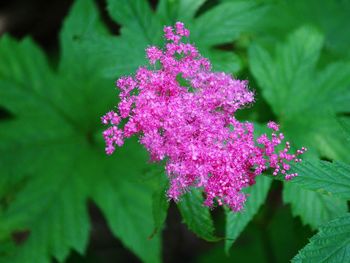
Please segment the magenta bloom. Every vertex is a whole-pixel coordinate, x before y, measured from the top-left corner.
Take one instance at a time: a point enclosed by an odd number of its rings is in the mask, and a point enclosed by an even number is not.
[[[226,204],[234,211],[242,210],[246,197],[242,189],[255,183],[255,178],[268,168],[273,168],[273,175],[280,173],[288,180],[297,175],[288,173],[291,161],[300,162],[298,156],[307,149],[303,148],[294,154],[288,153],[290,147],[287,141],[283,150],[277,151],[276,147],[281,144],[284,136],[279,132],[279,125],[270,121],[267,126],[271,129],[271,137],[264,134],[255,140],[253,135],[254,125],[249,122],[241,122],[234,118],[234,112],[254,102],[254,93],[249,91],[247,81],[238,80],[222,72],[212,72],[210,62],[199,54],[198,50],[193,45],[181,41],[190,34],[181,22],[177,22],[174,28],[164,27],[164,35],[167,42],[164,50],[152,46],[146,49],[150,67],[140,67],[137,71],[135,77],[122,77],[116,82],[120,90],[120,102],[118,106],[118,113],[108,112],[102,119],[103,124],[110,126],[103,133],[106,144],[106,154],[112,154],[116,146],[122,146],[125,138],[135,135],[140,136],[140,141],[150,153],[152,161],[165,161],[165,168],[170,181],[170,187],[167,194],[169,198],[178,201],[181,195],[192,187],[203,188],[206,195],[205,205],[213,206],[215,200],[218,205]],[[125,124],[120,124],[121,119],[126,119]]]

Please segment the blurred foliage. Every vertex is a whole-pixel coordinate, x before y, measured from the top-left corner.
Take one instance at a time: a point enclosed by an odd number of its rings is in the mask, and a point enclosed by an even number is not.
[[[301,176],[285,184],[281,193],[281,184],[271,184],[272,180],[266,177],[258,178],[257,184],[246,190],[249,197],[244,211],[236,214],[226,211],[218,216],[202,205],[203,198],[199,192],[188,193],[178,205],[183,221],[197,236],[209,241],[225,240],[197,257],[196,262],[285,262],[293,258],[293,262],[344,262],[350,259],[349,220],[348,212],[350,164],[350,41],[349,22],[350,2],[346,0],[302,0],[290,1],[278,0],[216,1],[194,0],[159,0],[154,9],[147,0],[107,0],[107,10],[111,19],[121,27],[119,35],[113,35],[101,18],[100,11],[93,0],[76,0],[65,19],[59,36],[60,47],[58,67],[49,64],[50,59],[29,36],[18,41],[6,34],[0,37],[0,111],[7,117],[0,119],[0,262],[43,263],[56,261],[82,262],[81,255],[86,253],[91,227],[87,205],[90,200],[101,210],[113,234],[143,262],[162,262],[162,230],[167,223],[166,219],[169,206],[165,196],[167,184],[162,168],[148,163],[148,156],[134,138],[110,158],[104,155],[99,117],[117,103],[114,81],[120,76],[131,73],[139,66],[145,64],[145,48],[150,44],[162,44],[162,27],[180,20],[191,30],[190,41],[195,43],[203,55],[212,60],[214,69],[231,73],[240,78],[248,78],[257,95],[257,104],[238,116],[255,121],[274,119],[279,122],[288,139],[298,146],[308,146],[307,162],[293,167]],[[300,216],[302,223],[319,231],[299,253],[312,231],[290,215]],[[83,262],[94,262],[89,253]],[[215,228],[217,219],[223,227]],[[280,203],[281,194],[285,205]]]

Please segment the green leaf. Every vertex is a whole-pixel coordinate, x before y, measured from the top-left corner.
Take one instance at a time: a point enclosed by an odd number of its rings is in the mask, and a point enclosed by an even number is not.
[[[145,189],[145,185],[135,182],[129,182],[125,180],[116,180],[112,186],[109,181],[98,187],[94,199],[106,216],[109,225],[113,233],[122,240],[126,247],[133,251],[145,262],[160,262],[160,248],[159,235],[157,235],[151,239],[148,237],[154,228],[154,223],[152,219],[152,194],[151,189]]]
[[[76,1],[72,7],[66,19],[64,20],[63,27],[60,33],[60,40],[61,54],[59,66],[61,72],[63,72],[68,75],[74,75],[75,77],[82,74],[87,76],[88,71],[92,73],[96,71],[96,62],[94,56],[87,56],[86,51],[86,46],[88,40],[97,36],[107,34],[105,27],[100,19],[98,11],[93,1],[90,0],[86,1]]]
[[[238,55],[232,52],[226,51],[222,51],[214,49],[210,49],[207,54],[203,54],[203,55],[208,57],[213,65],[213,70],[216,71],[231,73],[238,73],[242,67],[242,62]]]
[[[268,101],[282,126],[283,131],[289,136],[298,147],[307,146],[313,155],[324,156],[334,159],[349,161],[349,143],[336,115],[347,109],[347,105],[344,101],[349,92],[350,78],[350,62],[335,62],[319,73],[315,67],[322,43],[322,36],[315,30],[308,28],[301,28],[290,36],[286,43],[277,47],[275,58],[271,57],[269,53],[260,46],[254,45],[249,50],[252,71],[262,89],[264,98]]]
[[[348,165],[340,162],[331,163],[323,161],[304,161],[292,166],[292,172],[296,172],[300,175],[292,179],[292,182],[285,184],[285,188],[283,193],[284,201],[291,203],[294,215],[300,215],[304,224],[309,224],[314,228],[318,227],[321,224],[347,212],[347,203],[337,198],[348,200],[350,199],[350,170]]]
[[[275,59],[271,58],[267,51],[254,44],[250,50],[251,69],[260,86],[263,88],[263,94],[265,98],[270,104],[276,114],[285,115],[294,115],[309,106],[307,101],[304,99],[318,89],[312,83],[310,78],[307,73],[314,75],[312,71],[318,59],[323,42],[323,36],[312,28],[302,28],[290,35],[287,41],[284,45],[277,45]]]
[[[160,0],[157,9],[157,13],[165,25],[165,23],[174,24],[177,20],[185,23],[191,21],[200,7],[206,0],[180,0],[176,1],[170,0]]]
[[[342,98],[343,94],[347,94],[350,79],[349,68],[350,62],[335,62],[322,71],[318,71],[316,66],[323,43],[323,37],[319,32],[309,27],[305,27],[296,31],[289,36],[286,43],[277,45],[274,56],[260,46],[252,45],[249,51],[250,65],[253,74],[262,90],[264,98],[271,106],[278,119],[283,131],[288,139],[290,138],[296,147],[306,146],[309,150],[308,155],[313,158],[324,157],[346,161],[350,160],[349,142],[336,114],[347,107]],[[333,218],[343,213],[346,209],[346,202],[301,189],[287,182],[284,192],[284,200],[292,205],[293,213],[302,217],[303,222],[315,227],[326,220]],[[320,210],[319,214],[312,214],[309,209],[317,206]],[[332,207],[332,201],[337,204]],[[312,202],[316,202],[317,205],[313,206]]]
[[[106,36],[107,32],[100,19],[98,10],[93,1],[90,0],[86,1],[79,1],[75,2],[70,11],[68,16],[65,20],[60,35],[60,40],[62,55],[60,58],[58,77],[53,85],[56,92],[53,98],[61,107],[65,114],[71,118],[73,122],[79,123],[75,129],[81,129],[93,131],[99,124],[99,118],[105,111],[105,106],[113,104],[115,93],[112,87],[113,79],[105,79],[100,77],[98,69],[101,65],[96,51],[90,50],[90,41]],[[75,111],[75,115],[70,113]],[[100,86],[99,90],[96,86]],[[80,110],[85,107],[85,110]]]
[[[297,172],[299,176],[293,178],[292,182],[306,189],[315,191],[319,193],[340,198],[347,200],[350,200],[350,165],[340,162],[336,162],[332,163],[324,161],[304,161],[292,167],[292,172]]]
[[[74,186],[68,187],[59,194],[44,195],[49,198],[43,207],[38,207],[38,203],[34,203],[38,211],[34,214],[30,214],[30,222],[24,225],[29,228],[29,237],[21,247],[20,250],[16,249],[13,256],[9,258],[11,262],[27,262],[28,259],[31,262],[49,262],[50,254],[54,256],[59,262],[63,262],[68,255],[71,248],[82,254],[84,253],[88,242],[90,225],[89,223],[86,206],[83,198]],[[28,212],[33,207],[21,207],[21,211],[16,211],[15,217],[19,216],[21,212]],[[32,199],[31,192],[22,192],[26,193],[26,197],[31,198],[27,201],[38,201]],[[11,208],[15,207],[19,203],[15,203]],[[31,202],[28,206],[34,206]],[[8,218],[13,220],[10,214]],[[54,189],[57,191],[61,191],[61,189]],[[49,246],[50,252],[48,250]]]
[[[285,35],[299,27],[306,24],[311,25],[319,29],[325,36],[326,40],[325,47],[327,50],[337,54],[348,53],[348,47],[350,43],[350,36],[346,28],[341,25],[348,23],[348,15],[350,11],[350,1],[322,1],[322,6],[318,0],[310,0],[306,1],[302,0],[286,1],[281,1],[259,0],[260,3],[268,7],[268,10],[264,18],[255,28],[256,34],[259,34],[259,39],[263,39],[272,43],[279,39],[283,38]]]
[[[349,140],[350,142],[350,118],[342,117],[344,118],[340,118],[340,123],[343,129],[346,134],[348,142]]]
[[[86,192],[83,184],[79,181],[82,179],[76,176],[71,179],[69,176],[76,158],[67,159],[61,155],[61,159],[57,158],[55,163],[49,158],[49,165],[53,165],[51,169],[42,174],[34,176],[16,196],[14,200],[9,207],[0,217],[1,226],[0,229],[0,236],[2,239],[12,235],[12,231],[29,231],[29,236],[25,242],[18,248],[9,254],[7,258],[8,262],[48,262],[51,254],[60,262],[64,261],[72,248],[80,253],[84,253],[87,245],[90,230],[89,223],[85,201],[86,197]],[[58,173],[62,173],[66,176],[57,176]],[[66,166],[60,168],[61,164]],[[71,151],[75,150],[71,147]]]
[[[162,230],[162,228],[166,219],[167,213],[169,206],[169,202],[167,199],[166,192],[168,188],[168,183],[166,177],[165,177],[162,172],[161,176],[157,173],[158,178],[157,182],[158,186],[152,197],[152,208],[154,224],[154,230],[150,237],[153,238],[154,235],[158,233],[159,230]]]
[[[227,211],[226,216],[226,232],[225,249],[227,253],[228,253],[232,245],[237,238],[244,229],[252,219],[266,199],[272,180],[268,178],[264,177],[258,177],[256,180],[256,184],[250,187],[246,188],[247,200],[244,207],[243,211],[237,212]]]
[[[103,151],[100,132],[100,116],[111,108],[114,103],[113,79],[102,78],[98,70],[92,70],[93,62],[97,60],[80,40],[88,36],[103,34],[104,30],[99,21],[98,13],[92,1],[80,0],[74,4],[61,33],[62,55],[57,72],[51,69],[42,51],[29,38],[19,42],[3,36],[0,40],[0,106],[8,110],[14,115],[12,119],[0,121],[0,168],[1,202],[6,199],[6,206],[1,203],[0,218],[0,242],[11,243],[13,233],[28,233],[28,237],[20,244],[10,245],[11,249],[0,255],[0,261],[9,262],[51,262],[51,257],[63,263],[72,249],[83,254],[88,242],[90,226],[87,210],[87,200],[94,200],[103,212],[113,232],[127,247],[145,262],[160,262],[160,235],[156,235],[149,241],[148,236],[154,229],[154,223],[152,219],[152,198],[154,186],[139,180],[149,167],[146,153],[135,140],[129,140],[124,148],[118,150],[114,156],[107,157]],[[16,189],[3,189],[3,185],[16,185]]]
[[[159,38],[162,33],[162,26],[158,18],[154,14],[147,0],[137,0],[133,1],[123,0],[108,0],[107,2],[108,4],[107,9],[111,17],[117,22],[123,25],[122,34],[134,40],[145,41],[149,44],[154,43],[154,40]]]
[[[0,88],[0,103],[9,110],[12,114],[23,114],[23,116],[28,116],[38,115],[38,117],[45,115],[47,110],[51,110],[51,102],[47,99],[51,91],[47,89],[46,84],[52,80],[52,73],[48,66],[47,61],[43,53],[30,39],[26,38],[19,43],[7,36],[3,36],[1,39],[0,47],[0,86],[8,88]],[[35,102],[38,100],[42,101],[40,105]]]
[[[315,192],[309,190],[305,190],[297,185],[288,182],[284,184],[283,195],[283,199],[285,203],[290,203],[292,208],[292,212],[294,216],[300,216],[303,223],[308,224],[315,229],[320,225],[333,219],[346,213],[348,209],[346,201],[342,200]]]
[[[204,199],[201,191],[195,189],[190,192],[185,194],[182,198],[180,202],[178,203],[178,207],[181,213],[183,219],[191,231],[192,231],[198,236],[208,241],[217,241],[218,239],[214,234],[215,229],[210,213],[209,208],[203,205]]]
[[[232,3],[222,3],[209,10],[200,16],[195,20],[193,29],[192,30],[193,39],[195,39],[200,46],[208,46],[231,42],[237,39],[242,32],[247,31],[256,24],[259,19],[265,12],[265,8],[252,2],[237,1]]]
[[[331,263],[346,262],[349,260],[350,254],[350,214],[348,213],[341,217],[335,219],[325,224],[320,227],[319,232],[310,239],[310,243],[305,246],[292,260],[292,262],[327,262]]]
[[[165,25],[171,25],[176,21],[182,20],[191,31],[190,42],[195,43],[199,48],[200,52],[208,56],[208,58],[213,60],[214,69],[219,70],[227,66],[230,66],[225,71],[237,73],[241,66],[237,61],[237,56],[230,52],[226,52],[219,50],[213,51],[213,45],[223,44],[235,40],[244,32],[248,31],[262,16],[265,10],[256,4],[241,2],[220,4],[213,8],[206,11],[198,17],[194,17],[196,12],[203,2],[202,0],[180,1],[176,1],[164,0],[160,2],[155,13],[151,9],[146,0],[129,1],[121,0],[108,0],[108,10],[112,18],[117,22],[121,24],[121,34],[119,37],[107,36],[103,34],[85,39],[87,48],[91,54],[99,60],[94,63],[102,66],[98,69],[104,76],[116,78],[122,75],[133,73],[139,66],[146,64],[145,55],[145,48],[150,45],[161,45],[163,42],[162,36],[163,32],[162,27]],[[221,60],[224,56],[226,60]],[[218,15],[221,11],[223,14]]]

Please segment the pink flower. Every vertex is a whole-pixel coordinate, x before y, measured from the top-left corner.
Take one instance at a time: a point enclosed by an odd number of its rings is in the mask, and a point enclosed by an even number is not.
[[[162,54],[162,50],[161,50],[156,47],[152,46],[153,47],[150,47],[146,49],[147,57],[150,63],[151,64],[155,64],[156,61],[160,59],[163,53]]]
[[[168,197],[176,201],[180,199],[181,195],[193,187],[203,188],[206,195],[205,204],[209,206],[226,204],[234,211],[241,210],[247,197],[241,190],[255,183],[255,177],[271,167],[274,175],[283,174],[288,181],[297,174],[288,174],[291,161],[300,162],[298,156],[304,153],[305,147],[293,154],[289,153],[290,145],[286,141],[284,149],[278,152],[277,147],[282,144],[284,137],[276,123],[270,121],[267,126],[272,130],[271,135],[264,134],[254,140],[254,124],[247,122],[240,122],[234,116],[236,111],[254,102],[254,93],[248,89],[248,82],[235,79],[230,75],[220,72],[212,72],[210,62],[201,56],[194,45],[182,43],[181,38],[189,36],[189,31],[178,21],[174,27],[164,27],[166,43],[164,51],[154,46],[147,48],[147,56],[151,65],[159,61],[159,69],[142,67],[137,70],[135,77],[123,77],[116,82],[121,91],[118,113],[108,112],[102,119],[103,124],[111,126],[103,133],[106,144],[106,151],[109,155],[115,150],[115,146],[121,146],[125,138],[135,135],[140,136],[140,141],[150,153],[151,160],[156,161],[165,160],[165,168],[170,181]],[[121,124],[120,119],[125,119],[125,124]]]
[[[276,123],[272,121],[270,121],[269,123],[268,121],[267,127],[275,131],[278,131],[279,129],[279,125]]]

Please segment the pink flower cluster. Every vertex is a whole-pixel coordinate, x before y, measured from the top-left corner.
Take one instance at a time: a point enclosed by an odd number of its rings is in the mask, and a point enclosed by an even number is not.
[[[297,174],[288,174],[290,161],[300,162],[298,156],[307,150],[303,148],[294,154],[287,153],[290,147],[288,141],[280,152],[276,147],[282,144],[283,134],[278,132],[279,128],[275,122],[269,122],[268,126],[272,131],[270,138],[265,134],[254,140],[254,125],[249,122],[240,122],[234,116],[235,111],[254,102],[254,94],[247,89],[248,82],[235,79],[230,75],[220,72],[212,72],[210,62],[200,54],[194,45],[181,41],[190,34],[181,22],[177,22],[174,28],[164,27],[166,43],[164,50],[153,46],[146,49],[151,68],[141,67],[137,70],[135,77],[122,77],[117,82],[120,92],[120,101],[118,105],[118,113],[110,111],[102,119],[103,124],[110,126],[103,133],[106,144],[106,154],[112,154],[116,146],[121,146],[124,139],[137,134],[141,143],[148,150],[153,161],[165,161],[165,168],[170,181],[170,186],[167,193],[169,198],[178,201],[181,195],[192,187],[203,188],[206,195],[205,205],[212,207],[215,202],[219,205],[227,204],[233,211],[242,210],[246,197],[242,189],[255,183],[255,177],[272,167],[274,176],[281,172],[287,181]],[[120,119],[126,119],[123,125]]]

